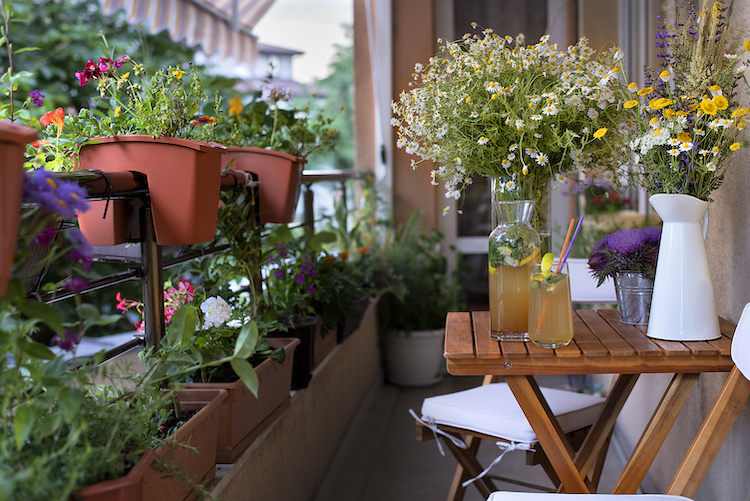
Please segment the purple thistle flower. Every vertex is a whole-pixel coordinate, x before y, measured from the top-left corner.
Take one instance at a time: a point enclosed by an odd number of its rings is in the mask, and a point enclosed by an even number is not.
[[[616,232],[611,235],[608,241],[609,247],[615,252],[622,254],[628,254],[637,251],[641,246],[645,240],[644,236],[640,230],[633,228],[617,230]]]

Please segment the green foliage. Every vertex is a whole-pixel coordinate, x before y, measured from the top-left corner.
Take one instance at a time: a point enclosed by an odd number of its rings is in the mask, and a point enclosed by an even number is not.
[[[339,132],[332,127],[334,118],[313,110],[309,104],[297,108],[290,103],[291,95],[287,89],[282,86],[267,82],[264,89],[253,92],[243,100],[238,93],[231,99],[226,110],[217,105],[215,112],[217,124],[213,130],[207,133],[207,139],[229,146],[244,146],[267,148],[304,158],[317,151],[328,151],[334,149],[339,139]]]
[[[73,74],[82,68],[88,59],[114,55],[102,53],[102,36],[106,34],[110,46],[142,63],[146,72],[152,74],[159,68],[194,60],[195,48],[190,48],[183,42],[173,42],[166,31],[153,36],[142,26],[129,24],[124,10],[109,16],[102,14],[98,0],[63,0],[51,2],[47,0],[3,0],[6,8],[11,10],[10,37],[15,48],[37,48],[37,50],[14,54],[15,68],[29,73],[29,77],[20,85],[19,93],[25,97],[32,89],[39,89],[46,95],[44,111],[51,111],[58,107],[71,107],[76,109],[92,107],[99,94],[93,86],[80,87]],[[0,66],[4,71],[8,66],[8,55],[0,50]]]
[[[444,236],[435,230],[428,233],[420,228],[422,214],[417,210],[402,228],[397,230],[392,239],[377,256],[380,266],[377,274],[383,282],[388,281],[387,292],[382,295],[378,303],[379,327],[383,333],[388,330],[404,330],[408,331],[436,329],[444,325],[446,312],[455,310],[458,306],[458,287],[448,268],[448,260],[439,247]]]

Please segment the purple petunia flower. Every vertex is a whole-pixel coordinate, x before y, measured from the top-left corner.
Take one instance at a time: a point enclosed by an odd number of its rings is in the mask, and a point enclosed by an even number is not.
[[[57,346],[63,350],[69,352],[73,351],[79,344],[81,339],[79,335],[75,332],[69,329],[65,329],[63,335],[57,334],[52,338],[51,343],[52,345]]]
[[[39,89],[35,89],[29,93],[29,98],[32,99],[32,103],[36,106],[39,107],[43,105],[43,100],[46,96],[40,92]]]
[[[40,231],[35,238],[32,243],[34,245],[45,246],[50,244],[53,240],[56,234],[56,230],[51,227],[47,227]]]
[[[68,278],[65,282],[62,287],[63,289],[68,290],[75,293],[75,294],[79,294],[88,286],[89,282],[88,280],[78,277],[73,276]]]

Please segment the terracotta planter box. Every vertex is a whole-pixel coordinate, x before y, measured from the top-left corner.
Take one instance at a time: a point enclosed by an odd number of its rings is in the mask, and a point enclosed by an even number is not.
[[[209,241],[214,238],[218,211],[222,154],[226,149],[222,146],[174,138],[154,138],[143,135],[126,135],[92,139],[80,149],[79,168],[83,170],[100,170],[106,172],[135,171],[146,175],[156,239],[160,245],[187,245]],[[129,225],[121,226],[130,220],[129,201],[112,201],[104,219],[104,202],[78,217],[81,229],[92,245],[114,245],[128,241],[131,231]],[[111,228],[116,223],[120,223],[119,227]]]
[[[295,348],[299,345],[299,338],[277,338],[267,340],[273,348],[284,347],[286,356],[282,365],[271,359],[265,360],[255,368],[259,381],[258,395],[257,399],[240,380],[228,383],[188,383],[179,385],[186,389],[225,389],[228,393],[228,397],[223,403],[219,412],[219,427],[216,456],[217,463],[231,463],[272,423],[288,408],[290,401],[290,392]]]
[[[215,477],[215,455],[219,421],[218,416],[222,403],[228,398],[225,390],[179,390],[177,396],[184,410],[199,410],[172,437],[176,442],[194,447],[197,451],[174,445],[167,442],[155,451],[147,451],[126,476],[87,487],[77,493],[78,499],[85,501],[180,501],[194,499],[193,488],[180,479],[171,477],[151,467],[156,458],[163,458],[178,464],[194,482],[207,486]]]
[[[305,159],[281,152],[266,149],[251,147],[229,147],[223,158],[223,167],[241,171],[252,172],[258,176],[260,216],[261,223],[289,223],[293,221],[299,196],[302,173]]]
[[[308,321],[303,324],[299,323],[294,327],[290,327],[287,331],[275,331],[271,332],[266,335],[266,339],[293,337],[299,339],[300,343],[296,348],[293,367],[292,386],[293,390],[303,389],[307,387],[312,377],[312,370],[316,367],[315,348],[316,340],[321,338],[320,330],[321,326],[320,318],[314,317],[308,317]],[[328,338],[333,338],[333,336],[325,336]]]
[[[11,277],[18,236],[24,174],[24,154],[27,144],[38,138],[35,130],[3,120],[0,124],[0,188],[2,192],[0,196],[0,297],[4,296],[7,292],[8,283]]]

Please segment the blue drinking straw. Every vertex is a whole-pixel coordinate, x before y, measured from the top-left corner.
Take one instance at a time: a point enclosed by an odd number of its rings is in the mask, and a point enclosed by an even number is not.
[[[569,256],[576,238],[580,230],[584,216],[582,216],[579,220],[571,240],[568,246],[564,256],[558,268],[559,270],[564,265],[567,260]]]

